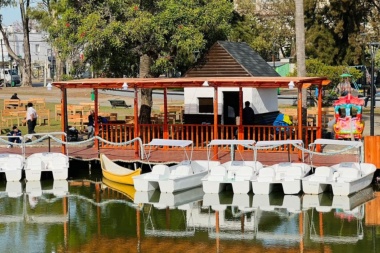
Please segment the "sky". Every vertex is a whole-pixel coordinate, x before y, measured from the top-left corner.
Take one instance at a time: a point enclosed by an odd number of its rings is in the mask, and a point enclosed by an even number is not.
[[[3,16],[3,25],[6,26],[11,25],[17,21],[21,21],[20,9],[16,7],[17,8],[1,8],[1,13]]]

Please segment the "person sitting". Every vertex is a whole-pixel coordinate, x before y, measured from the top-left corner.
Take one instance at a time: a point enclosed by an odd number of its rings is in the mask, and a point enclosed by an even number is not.
[[[15,136],[22,136],[22,134],[21,130],[19,130],[17,126],[13,126],[12,131],[11,131],[6,135],[8,136],[12,136],[12,137],[8,137],[8,141],[12,143],[21,143],[22,139],[19,137],[13,137]],[[14,145],[10,144],[6,147],[8,148],[12,148],[13,146]]]
[[[11,97],[10,99],[18,99],[19,101],[19,99],[17,95],[17,93],[14,93]]]
[[[17,93],[14,93],[11,97],[10,99],[15,99],[20,100],[17,95]],[[19,106],[19,104],[9,104],[10,106],[14,106],[15,107]]]
[[[340,83],[340,88],[339,88],[341,95],[341,96],[345,96],[349,94],[351,94],[351,84],[347,77],[343,82]]]

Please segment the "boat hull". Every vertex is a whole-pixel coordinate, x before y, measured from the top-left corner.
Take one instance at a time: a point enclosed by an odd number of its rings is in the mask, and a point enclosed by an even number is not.
[[[103,154],[101,154],[100,161],[101,159],[101,163],[102,173],[103,177],[111,181],[118,183],[132,185],[134,184],[133,177],[138,176],[141,174],[141,169],[131,170],[118,165],[112,161],[107,157]]]
[[[208,172],[204,171],[199,173],[172,179],[169,178],[165,180],[160,180],[158,181],[159,187],[161,192],[168,193],[172,193],[180,191],[182,191],[200,186],[202,183],[201,179],[205,176],[206,176]]]
[[[4,172],[6,177],[6,181],[20,181],[22,177],[22,170],[24,166],[24,158],[22,155],[14,154],[0,154],[0,172]]]
[[[343,163],[328,167],[322,166],[316,168],[316,172],[314,174],[307,177],[302,180],[302,187],[305,194],[319,194],[331,188],[333,195],[346,196],[350,195],[363,189],[370,185],[373,179],[376,168],[373,164],[365,163]]]
[[[348,183],[342,182],[343,183],[336,182],[334,182],[330,185],[332,185],[332,190],[334,195],[347,196],[357,192],[365,188],[370,185],[373,179],[374,173],[374,172],[370,174],[369,174],[351,182],[346,182]]]
[[[136,171],[127,175],[117,175],[110,172],[106,170],[102,170],[103,177],[111,181],[123,184],[133,185],[134,183],[132,177],[140,175],[141,171],[141,169],[137,169]]]
[[[27,158],[25,168],[24,167],[25,173],[25,177],[27,181],[39,181],[41,178],[41,173],[44,172],[51,171],[53,175],[54,180],[66,180],[68,177],[68,173],[69,161],[68,156],[61,153],[47,152],[43,153],[39,153],[33,154]]]
[[[217,194],[223,191],[227,185],[231,184],[231,182],[229,181],[216,181],[208,180],[207,175],[205,179],[204,177],[202,180],[202,186],[204,193],[209,194]]]
[[[302,181],[302,188],[304,193],[307,194],[317,195],[327,191],[331,184],[331,182],[322,182],[310,181],[307,179],[306,179]]]

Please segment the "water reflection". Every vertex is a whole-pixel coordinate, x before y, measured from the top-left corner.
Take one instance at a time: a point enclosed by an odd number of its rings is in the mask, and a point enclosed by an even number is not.
[[[269,195],[235,194],[228,192],[217,194],[204,194],[201,187],[174,194],[162,193],[155,191],[144,193],[135,191],[133,187],[112,182],[105,179],[95,180],[82,179],[65,181],[44,180],[40,182],[0,182],[0,252],[113,252],[116,246],[120,252],[248,252],[264,250],[270,252],[286,251],[343,252],[375,252],[380,240],[378,213],[380,205],[380,194],[369,188],[349,197],[341,197],[328,194],[317,195],[291,196],[275,193]]]

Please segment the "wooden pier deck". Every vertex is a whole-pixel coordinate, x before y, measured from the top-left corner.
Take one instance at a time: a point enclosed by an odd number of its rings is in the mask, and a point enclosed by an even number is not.
[[[99,150],[94,147],[80,146],[76,145],[68,147],[68,154],[71,160],[72,159],[85,161],[98,160],[101,153],[106,154],[112,161],[133,162],[140,161],[143,163],[177,163],[186,159],[183,150],[161,150],[163,149],[152,150],[150,156],[149,160],[136,158],[134,150],[101,148]],[[265,166],[272,165],[277,163],[289,161],[289,157],[291,162],[299,162],[299,158],[297,153],[288,154],[287,152],[259,152],[257,159],[259,161]],[[315,155],[312,160],[312,164],[315,166],[319,166],[323,165],[327,166],[343,162],[353,161],[356,156],[351,152],[347,152],[343,154],[325,156]],[[48,152],[48,147],[35,145],[25,149],[25,156],[27,157],[32,154],[42,152]],[[247,150],[243,152],[237,151],[235,153],[236,160],[253,160],[253,152]],[[192,160],[207,160],[207,150],[202,151],[193,151]],[[218,159],[221,163],[230,161],[230,151],[226,150],[221,150],[218,154]],[[16,147],[8,149],[4,146],[0,146],[0,153],[12,153],[21,154],[23,149]],[[61,152],[61,146],[52,146],[50,150],[52,152]],[[305,154],[305,162],[310,163],[309,158],[309,154]]]

